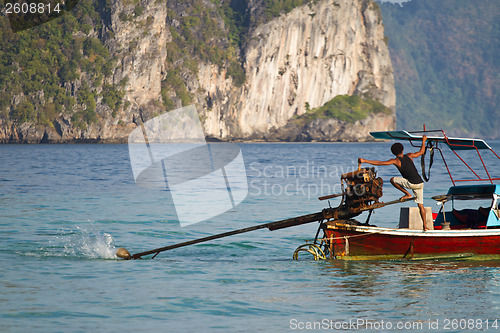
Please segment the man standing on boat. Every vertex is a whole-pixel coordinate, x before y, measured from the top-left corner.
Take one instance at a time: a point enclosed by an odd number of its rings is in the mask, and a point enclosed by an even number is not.
[[[413,162],[413,158],[419,157],[425,153],[425,145],[427,138],[424,134],[422,138],[422,144],[419,152],[403,154],[404,147],[400,142],[396,143],[391,146],[391,152],[397,157],[386,161],[368,160],[361,158],[358,159],[358,163],[366,163],[377,166],[390,165],[395,165],[398,169],[402,176],[403,177],[395,177],[391,178],[391,184],[405,194],[400,200],[409,199],[413,197],[406,189],[412,189],[414,196],[414,200],[417,204],[422,218],[424,231],[428,230],[426,226],[426,213],[423,204],[423,191],[424,183]]]

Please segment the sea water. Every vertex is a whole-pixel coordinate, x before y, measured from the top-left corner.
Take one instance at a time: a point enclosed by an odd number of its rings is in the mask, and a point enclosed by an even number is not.
[[[390,143],[362,143],[252,144],[240,144],[245,164],[248,183],[248,196],[241,204],[223,214],[186,227],[180,227],[169,190],[155,191],[136,186],[130,164],[127,145],[0,145],[0,330],[10,332],[74,332],[78,331],[125,332],[163,331],[168,332],[272,332],[314,330],[388,331],[398,329],[414,331],[500,330],[500,262],[437,260],[415,262],[397,261],[315,261],[306,253],[301,253],[298,262],[291,259],[297,247],[314,238],[318,225],[314,223],[273,231],[264,229],[165,252],[152,259],[126,261],[115,258],[116,248],[123,247],[134,253],[254,225],[316,212],[326,207],[339,205],[339,198],[320,202],[317,197],[341,191],[340,174],[357,169],[357,158],[390,159]],[[451,181],[437,153],[430,182],[425,184],[425,205],[439,210],[430,196],[446,193]],[[400,206],[411,206],[415,203],[407,203],[376,210],[370,223],[384,227],[397,227]],[[395,200],[402,195],[389,184],[389,178],[398,174],[395,166],[377,167],[385,183],[383,201]],[[449,167],[457,171],[457,177],[468,177],[470,173],[451,152],[445,152]],[[498,162],[489,154],[485,158],[493,174],[498,173]],[[475,152],[465,152],[466,156],[478,160]],[[482,165],[474,160],[473,167],[481,171]],[[500,145],[494,142],[493,147],[500,151]],[[366,215],[356,217],[363,223]],[[407,151],[418,150],[407,145]]]

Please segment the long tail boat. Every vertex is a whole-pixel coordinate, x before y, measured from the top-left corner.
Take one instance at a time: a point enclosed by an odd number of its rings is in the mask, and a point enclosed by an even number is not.
[[[325,252],[331,258],[347,260],[426,259],[439,258],[500,259],[500,185],[493,184],[500,179],[492,177],[480,152],[488,151],[494,154],[495,160],[500,158],[485,141],[474,139],[448,138],[443,130],[413,132],[401,131],[371,132],[372,136],[377,139],[407,140],[415,146],[421,142],[423,134],[429,135],[437,132],[437,136],[428,136],[428,148],[440,153],[453,185],[446,194],[433,197],[442,208],[432,221],[434,230],[423,231],[423,223],[418,213],[414,215],[418,223],[402,223],[401,213],[399,227],[395,229],[378,227],[369,224],[369,217],[363,224],[350,217],[346,219],[334,218],[322,223],[320,227],[324,234],[323,238],[315,238],[316,247],[307,250],[316,255],[323,256]],[[447,146],[473,175],[472,179],[458,179],[454,177],[442,153],[441,146]],[[459,153],[467,150],[476,152],[484,170],[479,172],[470,166]],[[475,205],[473,209],[456,210],[456,202],[465,201],[487,203],[488,208]],[[378,198],[360,196],[353,199],[368,207],[375,205]],[[343,175],[342,179],[347,181],[348,186],[359,186],[351,175]],[[367,173],[360,169],[359,173],[363,175]],[[344,201],[349,199],[345,193]],[[323,251],[319,250],[322,243]]]
[[[318,212],[301,216],[239,229],[133,254],[122,248],[117,249],[117,256],[124,259],[138,259],[151,255],[155,257],[162,252],[264,228],[272,231],[313,222],[320,222],[314,241],[298,247],[293,256],[296,260],[300,252],[306,251],[314,255],[314,259],[369,260],[385,260],[390,259],[409,260],[443,258],[469,259],[500,259],[500,186],[493,183],[500,180],[492,177],[481,155],[481,151],[489,151],[494,155],[495,161],[500,158],[485,141],[477,139],[450,138],[441,130],[423,131],[414,132],[400,131],[372,132],[372,136],[377,139],[405,140],[418,147],[424,134],[428,136],[426,150],[430,150],[430,166],[436,151],[440,154],[453,185],[446,194],[433,197],[441,206],[439,213],[430,221],[424,222],[430,230],[424,231],[423,222],[419,214],[404,213],[402,208],[398,228],[387,228],[379,227],[369,224],[373,210],[407,201],[412,199],[385,202],[379,201],[383,194],[383,179],[377,176],[376,168],[363,168],[359,165],[358,170],[341,175],[342,193],[319,197],[320,201],[341,196],[341,202],[338,207],[330,207]],[[469,179],[456,179],[453,175],[440,148],[446,145],[475,177]],[[484,169],[483,173],[476,171],[458,153],[463,151],[475,151]],[[487,202],[487,207],[478,207],[460,210],[455,209],[455,202],[464,201]],[[354,218],[360,216],[363,212],[369,212],[363,224]],[[456,185],[463,182],[468,185]],[[429,211],[428,216],[434,215]],[[322,230],[323,236],[319,237]]]

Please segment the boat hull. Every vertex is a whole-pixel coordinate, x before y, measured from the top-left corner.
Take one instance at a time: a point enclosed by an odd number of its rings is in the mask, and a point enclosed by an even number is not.
[[[444,258],[469,259],[500,259],[500,229],[450,230],[439,230],[425,231],[405,229],[393,229],[368,226],[356,226],[345,224],[329,223],[324,226],[326,244],[332,258],[347,260],[387,260],[392,259],[407,260]]]

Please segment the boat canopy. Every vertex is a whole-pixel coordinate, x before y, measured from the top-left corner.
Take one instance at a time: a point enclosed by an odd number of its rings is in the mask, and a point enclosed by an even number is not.
[[[500,195],[500,185],[481,184],[479,185],[453,186],[449,188],[447,195],[442,195],[434,196],[433,199],[437,201],[444,202],[448,201],[452,199],[459,200],[490,199],[494,197],[494,195]]]
[[[450,187],[449,192],[448,190],[448,195],[458,196],[463,195],[471,195],[475,194],[480,195],[489,195],[490,197],[494,194],[500,194],[500,185],[482,184],[477,185],[455,186]]]
[[[485,141],[480,139],[458,138],[451,138],[444,136],[428,136],[428,141],[442,142],[446,144],[451,150],[463,150],[486,149],[492,149]],[[373,137],[377,139],[393,139],[413,141],[422,141],[422,135],[415,135],[410,133],[406,131],[382,131],[380,132],[369,132]]]

